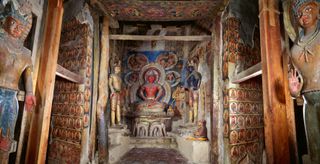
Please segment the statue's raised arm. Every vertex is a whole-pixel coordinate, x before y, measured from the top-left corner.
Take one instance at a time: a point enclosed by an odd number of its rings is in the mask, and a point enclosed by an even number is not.
[[[289,88],[292,95],[297,97],[300,93],[304,97],[305,103],[304,112],[305,126],[307,137],[310,158],[312,162],[310,163],[320,163],[320,115],[320,49],[319,18],[319,1],[315,0],[296,0],[293,5],[293,11],[296,21],[299,25],[301,30],[291,50],[291,56],[292,62],[295,67],[296,71],[291,71],[289,74]]]

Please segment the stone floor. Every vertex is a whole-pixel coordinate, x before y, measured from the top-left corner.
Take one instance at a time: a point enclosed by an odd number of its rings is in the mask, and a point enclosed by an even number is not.
[[[120,159],[119,164],[186,164],[188,163],[186,159],[177,151],[173,149],[155,148],[133,148]]]

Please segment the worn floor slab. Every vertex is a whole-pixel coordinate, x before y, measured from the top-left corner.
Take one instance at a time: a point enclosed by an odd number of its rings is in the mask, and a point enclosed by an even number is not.
[[[186,159],[177,151],[173,149],[155,148],[134,148],[131,150],[126,154],[125,154],[119,162],[119,164],[186,164],[188,163]]]

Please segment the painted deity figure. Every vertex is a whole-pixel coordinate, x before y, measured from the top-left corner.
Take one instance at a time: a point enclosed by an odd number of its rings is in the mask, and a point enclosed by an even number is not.
[[[20,6],[19,11],[14,8],[13,4],[10,1],[6,6],[3,13],[0,16],[1,25],[0,32],[0,159],[1,163],[7,163],[8,161],[9,153],[12,152],[12,148],[14,143],[14,131],[19,109],[18,104],[17,96],[19,80],[22,75],[24,78],[26,94],[25,101],[25,110],[30,111],[36,102],[35,97],[33,94],[32,75],[32,69],[31,52],[23,46],[24,40],[29,32],[31,27],[32,17],[31,13],[26,9],[30,9],[30,6]]]
[[[189,74],[188,75],[186,79],[186,86],[184,87],[188,88],[189,92],[189,107],[190,105],[189,114],[189,122],[195,122],[197,119],[198,112],[199,94],[198,90],[200,86],[201,82],[201,74],[195,70],[193,65],[189,65],[187,69]]]
[[[298,22],[302,30],[294,45],[291,50],[292,60],[294,67],[289,74],[289,89],[293,97],[296,97],[302,95],[304,99],[304,118],[306,134],[307,135],[308,147],[310,158],[313,163],[320,163],[320,69],[320,52],[319,13],[319,2],[312,0],[298,0],[294,3],[293,10]]]
[[[148,70],[145,76],[145,83],[139,90],[139,91],[138,95],[142,98],[143,102],[142,102],[138,105],[138,109],[147,109],[152,111],[152,110],[156,111],[164,109],[164,104],[160,102],[161,97],[164,95],[164,91],[161,85],[157,83],[159,79],[158,75],[157,75],[156,71],[152,70]]]
[[[114,65],[114,73],[110,75],[109,82],[109,87],[111,91],[110,97],[111,101],[111,126],[113,126],[116,124],[121,124],[121,97],[122,81],[120,73],[121,73],[121,69],[120,62]]]

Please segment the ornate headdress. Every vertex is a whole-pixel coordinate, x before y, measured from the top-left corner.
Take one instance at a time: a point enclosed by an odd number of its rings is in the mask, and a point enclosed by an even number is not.
[[[146,76],[157,76],[158,74],[155,70],[151,69],[152,70],[148,70],[146,74]]]
[[[293,7],[292,7],[294,15],[297,16],[298,14],[298,10],[303,4],[313,2],[319,3],[320,1],[320,0],[295,0],[293,3]]]
[[[149,69],[145,74],[145,80],[146,82],[149,76],[154,76],[156,78],[155,81],[156,82],[158,82],[159,78],[159,74],[156,70],[152,69]]]
[[[11,1],[7,3],[3,13],[1,14],[0,15],[0,20],[2,21],[8,17],[11,17],[19,21],[23,26],[22,33],[23,31],[21,38],[25,39],[27,36],[31,28],[32,24],[32,16],[31,11],[32,7],[30,3],[28,2],[23,2],[16,10],[13,2],[12,2]]]

